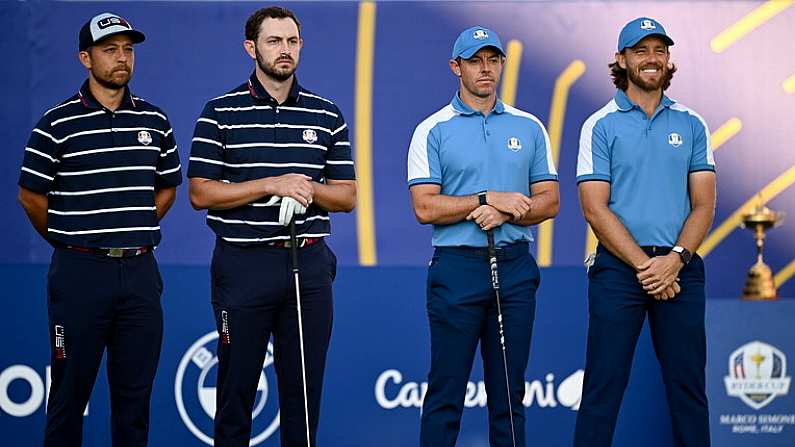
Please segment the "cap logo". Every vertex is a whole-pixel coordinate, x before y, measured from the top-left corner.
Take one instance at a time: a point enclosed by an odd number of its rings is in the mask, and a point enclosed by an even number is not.
[[[683,144],[683,142],[682,138],[680,134],[673,132],[675,133],[670,133],[668,136],[668,142],[672,147],[677,148]]]
[[[488,38],[488,34],[485,30],[479,29],[473,33],[473,38],[479,40],[483,40]]]
[[[127,21],[119,17],[113,16],[107,17],[102,19],[97,22],[97,25],[100,30],[116,25],[119,25],[131,29],[131,27]]]
[[[641,30],[652,30],[656,29],[656,26],[652,20],[642,20],[640,26]]]

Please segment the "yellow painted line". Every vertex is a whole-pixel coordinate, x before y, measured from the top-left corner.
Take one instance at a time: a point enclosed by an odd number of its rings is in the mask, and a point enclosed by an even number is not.
[[[699,249],[698,253],[703,257],[707,256],[718,244],[741,224],[742,216],[751,211],[759,204],[763,205],[791,186],[795,181],[795,164],[767,185],[761,190],[755,194],[740,207],[715,230],[709,235]]]
[[[521,61],[523,44],[519,41],[514,39],[508,42],[506,49],[506,61],[502,77],[501,100],[506,104],[513,106],[515,102],[518,83],[519,72]]]
[[[585,258],[595,251],[598,243],[598,240],[590,225],[587,225],[586,245],[585,252]]]
[[[558,164],[568,96],[571,86],[586,72],[586,64],[580,60],[574,60],[566,67],[558,77],[555,83],[547,129],[549,134],[553,165],[557,168]],[[552,252],[554,228],[554,220],[550,219],[541,223],[538,227],[537,261],[540,266],[544,267],[552,264]]]
[[[713,38],[710,43],[711,49],[716,53],[721,53],[748,34],[786,9],[793,4],[793,0],[769,0],[759,6]]]
[[[795,75],[792,75],[783,82],[783,87],[786,93],[790,94],[795,93]]]
[[[777,273],[774,277],[774,283],[777,288],[786,282],[795,275],[795,259],[785,267]]]
[[[357,175],[357,228],[359,263],[365,266],[377,265],[373,190],[372,155],[372,118],[373,72],[375,36],[376,4],[373,2],[361,2],[359,8],[357,43],[355,107],[355,155]]]
[[[736,117],[732,117],[726,122],[711,134],[710,140],[712,144],[712,150],[715,151],[726,142],[736,135],[742,128],[742,121]]]

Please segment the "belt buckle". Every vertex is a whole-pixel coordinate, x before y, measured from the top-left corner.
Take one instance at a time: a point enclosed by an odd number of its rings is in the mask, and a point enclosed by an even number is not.
[[[107,254],[108,257],[120,258],[123,257],[124,253],[124,249],[122,248],[109,248]]]

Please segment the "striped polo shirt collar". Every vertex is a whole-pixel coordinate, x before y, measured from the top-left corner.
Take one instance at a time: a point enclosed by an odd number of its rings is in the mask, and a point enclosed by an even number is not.
[[[623,112],[627,112],[635,108],[641,109],[638,105],[631,101],[631,100],[626,94],[623,90],[617,89],[614,98],[619,110]],[[663,108],[667,108],[675,104],[675,101],[663,94],[660,104],[657,109]]]
[[[480,112],[473,109],[467,105],[460,99],[459,92],[456,92],[451,102],[451,105],[455,112],[461,115],[472,115],[476,114]],[[494,107],[492,110],[493,113],[501,114],[506,110],[503,103],[498,97]]]
[[[90,109],[104,109],[104,106],[98,102],[91,92],[89,86],[89,82],[87,79],[79,89],[78,96],[83,106]],[[128,86],[127,86],[121,103],[119,109],[119,110],[128,109],[135,109],[137,105]]]
[[[267,91],[256,76],[256,72],[253,72],[249,79],[248,84],[249,91],[252,97],[274,103],[277,102]],[[291,103],[297,103],[300,97],[299,93],[302,89],[297,80],[297,76],[293,75],[293,80],[288,97],[284,104]]]

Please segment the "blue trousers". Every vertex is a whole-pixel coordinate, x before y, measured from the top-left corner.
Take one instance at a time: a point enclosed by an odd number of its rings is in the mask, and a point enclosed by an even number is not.
[[[82,443],[83,414],[91,393],[103,354],[107,348],[107,370],[110,390],[112,446],[146,446],[148,441],[150,398],[162,342],[163,323],[160,299],[163,287],[156,260],[151,252],[130,258],[114,258],[57,247],[53,254],[48,276],[48,307],[51,350],[51,388],[48,401],[44,447],[79,447]]]
[[[706,359],[704,265],[698,254],[679,273],[681,291],[675,298],[666,301],[656,300],[645,292],[635,276],[637,271],[599,245],[594,265],[589,270],[589,323],[585,373],[582,398],[576,424],[574,443],[576,447],[607,447],[611,445],[618,413],[629,378],[633,356],[638,337],[647,313],[654,348],[661,368],[672,423],[674,444],[678,447],[705,447],[710,445],[708,408],[705,390],[705,373]],[[649,256],[665,255],[671,249],[643,247]]]
[[[454,447],[459,432],[466,388],[478,342],[481,346],[489,417],[490,446],[512,446],[510,420],[501,345],[499,339],[495,294],[491,285],[490,267],[485,248],[440,247],[435,250],[429,270],[427,288],[427,307],[431,336],[431,365],[421,421],[421,446],[426,447]],[[517,243],[498,250],[498,267],[509,379],[517,446],[523,446],[525,437],[523,400],[525,392],[524,376],[528,361],[535,309],[535,294],[540,282],[539,270],[528,250],[528,243]]]
[[[218,238],[211,266],[212,302],[219,334],[218,354],[217,399],[214,442],[215,447],[248,447],[250,440],[253,408],[259,379],[271,333],[274,337],[274,364],[277,376],[280,413],[280,440],[283,447],[306,447],[306,437],[296,297],[289,249],[261,245],[243,246],[228,243]],[[332,329],[332,283],[336,273],[336,257],[323,241],[299,249],[300,282],[311,445],[315,445],[326,356]]]

